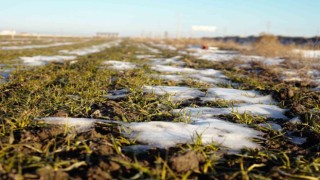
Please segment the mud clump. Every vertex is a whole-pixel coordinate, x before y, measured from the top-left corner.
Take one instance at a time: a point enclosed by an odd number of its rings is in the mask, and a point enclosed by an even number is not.
[[[60,170],[56,171],[49,167],[44,167],[40,169],[39,168],[38,173],[40,177],[40,179],[68,179],[69,177],[68,173],[64,172]]]
[[[94,167],[89,169],[88,172],[88,179],[113,179],[111,173],[110,175],[110,171],[118,170],[120,168],[115,168],[110,165],[106,163],[104,162],[100,162],[98,167]],[[116,164],[111,161],[111,163],[109,164]],[[111,166],[111,168],[109,167]]]
[[[276,99],[281,100],[288,100],[294,97],[295,93],[295,91],[289,87],[285,88],[280,89],[280,90],[276,96]]]
[[[197,171],[199,170],[199,164],[203,161],[203,157],[199,154],[193,151],[190,151],[182,155],[176,156],[175,156],[170,159],[171,167],[178,172]]]

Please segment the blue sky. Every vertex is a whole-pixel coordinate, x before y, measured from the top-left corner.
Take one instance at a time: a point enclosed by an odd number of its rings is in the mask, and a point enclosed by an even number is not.
[[[13,29],[20,31],[43,33],[84,35],[92,35],[96,32],[118,32],[122,35],[127,36],[132,35],[137,36],[141,35],[158,36],[163,35],[166,30],[172,38],[176,35],[178,28],[181,36],[213,36],[236,35],[244,36],[249,35],[257,35],[262,32],[268,32],[279,35],[300,36],[314,36],[320,34],[320,0],[191,0],[99,0],[0,0],[0,30],[7,29]],[[192,33],[191,28],[194,25],[198,25],[217,26],[216,32],[202,32]]]

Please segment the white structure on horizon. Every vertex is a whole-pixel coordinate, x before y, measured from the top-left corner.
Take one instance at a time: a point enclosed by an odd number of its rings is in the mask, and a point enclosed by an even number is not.
[[[0,35],[8,35],[13,36],[17,34],[17,32],[13,30],[2,30],[1,32],[0,30]]]

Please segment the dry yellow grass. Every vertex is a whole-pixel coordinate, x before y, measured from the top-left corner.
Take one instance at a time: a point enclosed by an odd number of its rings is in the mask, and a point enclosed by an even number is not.
[[[263,35],[259,37],[259,38],[253,45],[251,50],[250,51],[255,54],[267,57],[288,57],[291,52],[293,48],[292,46],[286,46],[281,44],[276,36],[268,34],[263,34]]]

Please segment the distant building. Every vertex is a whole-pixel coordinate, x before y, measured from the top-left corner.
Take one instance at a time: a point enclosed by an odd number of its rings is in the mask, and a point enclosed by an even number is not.
[[[98,32],[97,34],[96,32],[96,37],[103,38],[115,38],[119,36],[119,33],[114,33],[102,32]]]
[[[1,32],[0,30],[0,35],[8,35],[13,36],[17,34],[16,31],[12,30],[2,30]]]
[[[32,36],[32,34],[26,32],[23,32],[19,33],[19,36]]]

